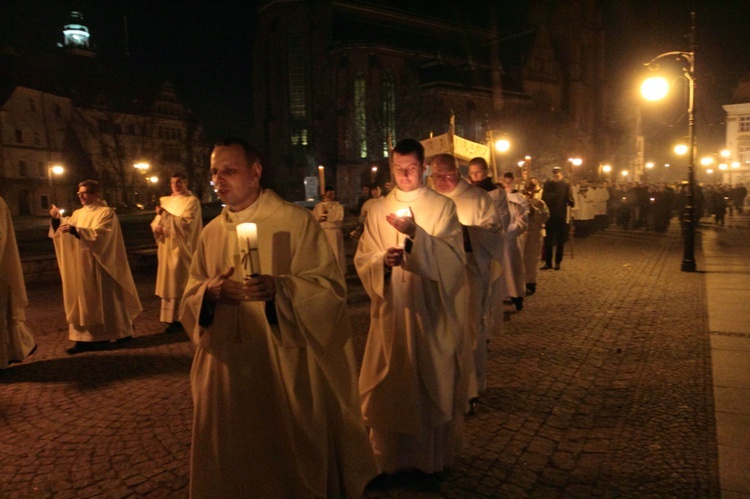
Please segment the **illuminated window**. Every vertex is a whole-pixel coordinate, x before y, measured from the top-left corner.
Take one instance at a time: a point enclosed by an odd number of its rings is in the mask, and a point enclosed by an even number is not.
[[[357,77],[354,81],[354,136],[355,152],[362,158],[367,158],[367,147],[366,96],[366,85],[364,77]]]
[[[750,163],[750,146],[739,146],[739,157],[740,161],[742,164],[746,164]]]
[[[296,31],[289,34],[288,43],[289,105],[291,117],[291,141],[293,145],[308,145],[307,115],[306,98],[306,69],[305,46],[301,32]]]
[[[393,75],[389,74],[385,76],[383,83],[383,95],[382,110],[385,136],[383,139],[383,147],[384,157],[389,157],[389,140],[395,144],[395,109],[396,105],[395,90],[395,80]]]
[[[741,116],[739,120],[739,132],[750,132],[750,116]]]

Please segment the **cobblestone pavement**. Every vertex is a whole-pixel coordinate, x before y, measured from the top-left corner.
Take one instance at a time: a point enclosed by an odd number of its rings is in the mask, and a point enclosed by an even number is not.
[[[540,271],[537,294],[527,298],[523,312],[516,313],[507,305],[503,334],[490,341],[488,392],[482,397],[478,414],[466,421],[466,447],[451,470],[434,477],[404,475],[382,480],[367,489],[366,497],[664,497],[718,497],[719,492],[713,400],[703,274],[679,272],[683,246],[674,227],[667,235],[612,229],[574,242],[559,271]],[[59,284],[30,289],[29,325],[36,331],[39,350],[33,357],[0,373],[0,497],[186,497],[191,411],[188,376],[193,350],[183,334],[162,334],[151,272],[135,275],[145,310],[136,323],[138,337],[131,343],[71,357],[63,352],[68,345]],[[350,278],[350,303],[357,355],[361,357],[367,331],[369,302],[355,278]]]

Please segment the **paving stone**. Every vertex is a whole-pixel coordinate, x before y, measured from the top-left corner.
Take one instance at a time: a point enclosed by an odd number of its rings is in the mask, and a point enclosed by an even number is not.
[[[466,447],[449,471],[434,478],[389,481],[386,487],[368,488],[365,497],[719,497],[719,490],[704,279],[703,274],[679,272],[683,246],[675,226],[666,234],[611,229],[574,242],[575,256],[566,255],[561,272],[540,272],[537,293],[526,300],[521,314],[504,305],[507,319],[500,334],[490,341],[487,391],[482,397],[477,415],[466,420]],[[39,349],[31,359],[0,372],[0,497],[187,497],[192,407],[189,380],[193,349],[185,335],[165,335],[159,319],[159,300],[153,296],[154,269],[134,275],[145,310],[136,322],[137,338],[126,345],[70,357],[59,283],[29,289],[28,325],[35,331]],[[369,302],[356,277],[349,276],[349,298],[356,358],[361,361],[369,323]],[[353,242],[346,242],[350,258],[354,250]]]

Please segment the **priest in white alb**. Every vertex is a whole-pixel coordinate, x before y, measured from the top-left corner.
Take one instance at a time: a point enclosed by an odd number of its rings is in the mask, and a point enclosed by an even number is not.
[[[50,211],[51,219],[50,236],[53,240],[62,282],[65,312],[69,328],[69,338],[76,344],[66,352],[73,354],[86,351],[113,340],[125,341],[133,337],[133,321],[142,309],[132,276],[118,219],[115,213],[101,198],[100,184],[94,180],[86,180],[78,184],[78,197],[83,206],[68,217],[62,217],[59,208],[53,204]]]
[[[9,210],[4,200],[0,196],[0,369],[6,368],[9,364],[20,362],[36,350],[35,339],[26,326],[25,319],[26,308],[28,304],[24,278],[13,225]]]
[[[257,151],[242,139],[226,139],[215,146],[210,159],[213,186],[226,208],[203,229],[190,269],[190,275],[180,310],[181,321],[196,348],[190,377],[194,404],[189,496],[196,498],[282,497],[287,498],[360,497],[366,485],[377,473],[357,399],[355,361],[346,301],[346,285],[320,226],[308,210],[285,201],[271,191],[259,187],[262,168]]]
[[[455,157],[449,154],[439,154],[430,161],[431,176],[435,190],[454,201],[463,232],[467,264],[466,266],[468,297],[466,320],[467,331],[473,350],[473,362],[474,370],[469,378],[468,397],[470,415],[474,413],[480,395],[486,388],[487,344],[493,303],[491,291],[496,281],[501,278],[504,246],[504,236],[499,212],[489,194],[484,189],[471,185],[461,177]]]
[[[525,235],[528,225],[528,218],[529,210],[528,201],[522,193],[516,189],[513,172],[504,172],[502,182],[506,192],[510,218],[505,234],[504,268],[503,291],[503,298],[510,298],[518,312],[523,309],[523,300],[526,295],[526,283],[524,259],[523,254],[525,243]]]
[[[317,219],[323,229],[327,239],[342,272],[342,275],[346,276],[346,262],[345,251],[342,228],[344,217],[344,209],[340,202],[336,201],[335,190],[331,187],[327,185],[322,201],[316,204],[312,212],[313,216]]]
[[[202,226],[201,208],[199,200],[188,190],[187,177],[181,173],[176,173],[170,178],[171,195],[162,197],[156,209],[156,216],[151,225],[157,245],[158,262],[155,294],[161,298],[160,321],[168,324],[165,332],[175,332],[183,330],[177,318],[180,301],[188,279],[190,263],[197,244]]]
[[[462,373],[460,369],[466,345],[462,322],[465,309],[461,294],[465,292],[465,258],[461,228],[453,201],[423,186],[424,149],[417,140],[403,139],[394,148],[391,170],[397,184],[390,193],[370,208],[355,257],[356,270],[371,300],[371,322],[361,369],[359,386],[363,414],[370,431],[370,438],[380,470],[387,473],[415,469],[428,473],[440,472],[452,464],[454,453],[460,445],[466,394],[461,385]]]

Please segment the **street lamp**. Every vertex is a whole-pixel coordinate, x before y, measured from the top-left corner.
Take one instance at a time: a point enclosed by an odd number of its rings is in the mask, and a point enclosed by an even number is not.
[[[694,248],[695,244],[694,233],[694,170],[695,148],[695,13],[691,12],[690,52],[678,51],[671,51],[658,55],[645,65],[652,70],[659,69],[659,60],[666,58],[672,58],[679,62],[684,77],[688,83],[688,150],[689,154],[687,187],[685,209],[682,221],[683,225],[684,247],[681,270],[685,272],[695,272],[696,266]],[[659,83],[653,78],[648,78],[641,88],[644,97],[650,100],[656,100],[664,97],[669,86],[664,79]]]
[[[508,138],[504,137],[502,133],[490,130],[487,133],[488,146],[490,147],[490,152],[493,171],[493,182],[499,182],[499,170],[501,166],[501,162],[497,155],[498,153],[502,154],[510,150],[511,144]]]
[[[149,184],[149,189],[150,201],[152,205],[155,205],[155,197],[153,193],[153,190],[158,182],[159,182],[159,177],[157,176],[152,176],[148,178]]]
[[[55,176],[59,176],[63,174],[65,170],[63,166],[59,164],[55,164],[48,167],[48,175],[50,190],[50,202],[53,202],[56,197],[55,191],[54,178]]]

